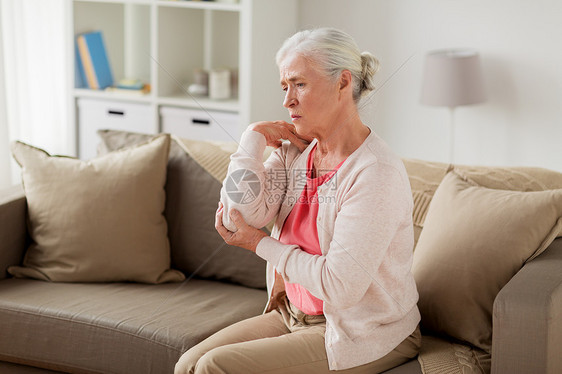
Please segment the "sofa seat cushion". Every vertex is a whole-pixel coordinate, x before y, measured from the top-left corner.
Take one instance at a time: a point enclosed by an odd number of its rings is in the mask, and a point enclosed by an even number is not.
[[[0,360],[33,365],[48,369],[75,372],[116,373],[171,373],[175,364],[182,353],[215,332],[235,322],[260,314],[266,301],[266,291],[221,282],[197,279],[188,280],[178,284],[166,284],[152,285],[127,283],[85,284],[50,283],[26,279],[7,279],[0,281],[0,330],[2,334],[0,341]]]
[[[63,373],[59,371],[54,371],[46,369],[38,368],[30,366],[17,364],[3,361],[0,361],[0,373],[21,374],[59,374]]]

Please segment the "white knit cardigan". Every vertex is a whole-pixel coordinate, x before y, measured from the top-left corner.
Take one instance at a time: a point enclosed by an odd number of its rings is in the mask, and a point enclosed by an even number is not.
[[[221,192],[221,201],[225,207],[223,217],[224,225],[233,232],[235,227],[228,216],[229,209],[235,208],[240,211],[248,224],[261,228],[277,216],[271,237],[265,237],[258,244],[256,253],[267,261],[267,281],[269,300],[266,311],[275,307],[276,294],[282,281],[276,272],[287,282],[300,284],[315,296],[323,300],[326,323],[325,344],[330,370],[342,370],[371,362],[388,354],[415,330],[421,318],[417,306],[418,294],[411,270],[413,251],[412,196],[408,177],[402,162],[376,134],[372,131],[362,144],[345,161],[332,179],[318,188],[319,209],[317,220],[318,236],[322,255],[310,255],[295,245],[283,244],[277,240],[284,222],[300,195],[305,184],[306,161],[316,139],[302,152],[287,142],[273,152],[264,164],[262,159],[266,144],[265,136],[257,132],[247,129],[243,134],[237,152],[232,155],[226,179]],[[241,169],[245,170],[243,179],[249,183],[260,182],[258,194],[232,199],[232,181],[227,185],[228,177],[242,175]]]

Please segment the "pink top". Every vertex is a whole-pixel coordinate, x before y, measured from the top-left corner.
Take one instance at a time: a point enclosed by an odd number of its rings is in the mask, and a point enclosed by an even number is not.
[[[306,185],[303,190],[301,195],[291,211],[283,225],[279,239],[279,241],[285,244],[296,244],[304,251],[310,254],[317,255],[322,255],[319,241],[316,221],[318,213],[318,193],[317,188],[331,178],[336,172],[345,160],[327,174],[315,178],[311,178],[313,166],[313,162],[316,144],[309,154],[307,162]],[[313,295],[306,289],[298,283],[289,283],[285,280],[285,288],[287,296],[291,303],[303,312],[309,315],[323,315],[323,301]]]

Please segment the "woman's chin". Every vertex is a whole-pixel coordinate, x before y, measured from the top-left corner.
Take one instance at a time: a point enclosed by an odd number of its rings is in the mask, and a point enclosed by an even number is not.
[[[298,134],[301,135],[310,136],[310,129],[309,129],[298,121],[294,121],[293,123]]]
[[[316,139],[315,133],[312,132],[312,131],[305,129],[299,129],[299,127],[297,126],[295,126],[297,131],[297,134],[302,138],[309,142],[311,142],[315,137]]]

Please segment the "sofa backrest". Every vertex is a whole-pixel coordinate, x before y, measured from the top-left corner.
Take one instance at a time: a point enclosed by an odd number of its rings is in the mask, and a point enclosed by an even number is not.
[[[403,161],[409,176],[414,202],[414,209],[413,216],[415,241],[416,245],[423,227],[428,208],[435,191],[446,174],[453,169],[462,176],[475,182],[479,185],[487,188],[520,191],[539,191],[562,188],[562,173],[547,169],[535,167],[506,167],[484,166],[458,165],[404,158]]]
[[[17,265],[21,263],[24,254],[27,239],[26,218],[26,213],[27,207],[25,195],[21,186],[14,186],[14,187],[0,191],[0,279],[6,278],[7,274],[6,270],[8,266]]]

